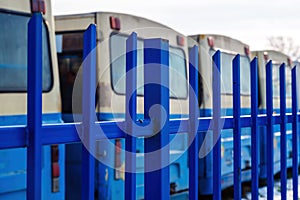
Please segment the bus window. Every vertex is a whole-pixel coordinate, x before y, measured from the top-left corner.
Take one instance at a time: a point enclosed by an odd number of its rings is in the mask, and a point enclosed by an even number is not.
[[[226,94],[232,94],[232,66],[232,59],[233,61],[235,55],[227,53],[222,52],[221,55],[221,79],[222,83],[221,88],[221,93]],[[241,94],[244,95],[250,95],[250,89],[251,91],[250,84],[250,61],[248,57],[246,56],[241,55],[240,58],[240,72],[241,76],[240,83]],[[216,52],[214,50],[210,50],[210,55],[212,55]]]
[[[110,52],[111,70],[112,86],[114,91],[119,94],[125,94],[125,77],[126,55],[125,56],[126,49],[126,40],[129,36],[117,34],[112,34],[110,38]],[[170,97],[175,98],[187,98],[187,76],[185,59],[185,55],[182,49],[170,46],[169,61],[170,69]],[[139,86],[143,85],[143,64],[144,60],[143,49],[143,40],[138,38],[138,43],[137,45],[138,49],[138,53],[137,66],[138,64],[137,75],[138,76],[137,85]],[[144,95],[143,87],[140,88],[138,88],[137,93],[139,95]]]
[[[58,53],[59,74],[60,78],[60,85],[62,101],[62,112],[70,114],[72,113],[72,104],[73,86],[79,69],[82,63],[83,50],[83,33],[82,32],[78,33],[74,33],[56,34],[56,41]]]
[[[80,55],[58,55],[59,65],[61,93],[62,99],[62,112],[65,113],[72,113],[72,102],[73,86],[79,69],[82,61],[82,56]]]
[[[180,48],[176,48],[171,46],[170,48],[169,63],[172,70],[170,72],[170,89],[171,93],[170,96],[172,97],[179,98],[183,98],[187,97],[187,84],[185,59],[184,51]]]
[[[1,26],[0,37],[0,52],[1,50],[0,59],[0,72],[1,76],[0,83],[0,92],[27,92],[27,25],[31,16],[11,14],[11,13],[0,12],[0,22]],[[46,92],[50,90],[52,86],[52,77],[49,47],[49,43],[47,31],[44,22],[42,27],[43,35],[43,91]]]
[[[280,64],[275,63],[275,64],[273,63],[272,75],[273,85],[273,97],[279,98],[280,96]],[[286,97],[291,97],[291,69],[290,71],[289,67],[286,67]]]

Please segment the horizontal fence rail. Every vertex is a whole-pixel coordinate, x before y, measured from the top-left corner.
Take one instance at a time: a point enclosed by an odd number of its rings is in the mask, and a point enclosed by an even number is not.
[[[213,158],[213,197],[217,200],[221,200],[221,130],[233,129],[234,155],[234,199],[241,199],[242,194],[241,181],[241,128],[251,127],[251,151],[252,199],[258,199],[259,175],[259,158],[258,127],[262,126],[267,127],[267,150],[268,154],[267,167],[267,175],[268,199],[273,199],[273,191],[274,181],[273,172],[274,168],[273,125],[281,125],[281,198],[286,200],[286,175],[286,123],[292,123],[293,151],[293,200],[298,199],[298,134],[299,112],[297,103],[296,66],[292,70],[292,113],[286,113],[285,68],[284,63],[280,68],[280,114],[273,114],[272,73],[272,60],[266,65],[267,114],[258,114],[258,63],[257,58],[252,59],[250,76],[251,82],[251,115],[241,115],[240,82],[240,55],[235,56],[232,64],[233,80],[233,116],[221,116],[221,95],[220,86],[221,52],[217,51],[212,59],[213,79],[213,117],[199,117],[198,108],[198,47],[193,47],[190,52],[189,59],[190,63],[189,68],[189,119],[169,119],[169,91],[167,87],[169,83],[169,45],[167,41],[162,39],[148,39],[144,41],[145,66],[144,70],[145,84],[145,120],[141,122],[136,122],[137,52],[137,33],[132,33],[126,43],[126,102],[130,105],[126,109],[126,120],[122,122],[109,121],[105,122],[95,122],[95,114],[96,56],[95,52],[96,42],[96,26],[92,24],[84,34],[84,57],[88,59],[83,68],[83,121],[78,123],[42,125],[42,67],[42,14],[33,14],[28,26],[28,105],[27,126],[0,127],[0,149],[27,147],[27,199],[37,200],[41,199],[41,169],[42,145],[75,143],[84,140],[88,143],[87,148],[93,150],[95,140],[125,138],[125,149],[129,152],[136,152],[136,137],[145,137],[145,154],[161,149],[169,143],[169,134],[188,133],[190,146],[188,151],[189,161],[189,199],[198,199],[198,135],[211,130],[214,137]],[[169,149],[153,154],[145,155],[145,171],[152,165],[158,167],[155,171],[145,172],[145,199],[170,199],[169,166],[164,166],[165,162],[169,160]],[[83,148],[82,199],[94,199],[94,172],[95,159],[86,148]],[[136,155],[128,153],[126,159],[125,200],[132,200],[136,198]],[[157,103],[162,107],[154,115],[150,117],[150,108]],[[96,127],[100,127],[105,135],[92,132]],[[82,128],[82,134],[78,134],[77,126]],[[152,136],[158,128],[158,133]],[[164,117],[166,122],[162,123]]]
[[[80,125],[80,123],[70,123],[66,124],[50,124],[52,125],[42,124],[40,136],[42,145],[59,144],[79,142],[81,141],[77,132],[76,126]],[[23,126],[18,126],[10,127],[0,127],[0,149],[16,148],[21,147],[25,147],[28,145],[27,140],[27,128]],[[102,135],[95,136],[97,140],[108,138],[112,139],[121,138],[125,138],[126,134],[122,131],[126,126],[126,122],[120,122],[107,121],[103,122],[96,122],[95,125],[100,127],[106,134],[106,138]],[[189,131],[189,119],[170,119],[169,126],[169,134],[184,133]],[[150,124],[149,119],[142,122],[136,122],[136,124],[144,127],[136,130],[136,137],[147,137],[153,135],[153,126],[146,126]],[[212,117],[202,117],[197,119],[196,123],[198,124],[198,132],[205,132],[212,129],[213,122]],[[231,115],[219,118],[224,122],[222,129],[225,130],[234,128],[234,119]],[[241,128],[252,127],[253,121],[251,115],[241,115],[240,122]],[[267,117],[264,113],[257,115],[257,126],[267,126]],[[290,113],[286,113],[286,122],[291,123],[295,121],[300,123],[299,117],[294,121],[295,116]],[[273,114],[274,121],[273,125],[279,125],[281,122],[280,114]],[[300,112],[297,112],[296,116],[300,116]]]

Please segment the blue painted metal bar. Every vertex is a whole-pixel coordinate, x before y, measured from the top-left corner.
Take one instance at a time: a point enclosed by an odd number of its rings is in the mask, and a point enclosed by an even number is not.
[[[31,18],[28,24],[28,56],[27,85],[28,89],[27,104],[27,117],[28,137],[27,160],[27,189],[26,195],[27,199],[34,200],[41,200],[41,188],[42,166],[42,149],[40,132],[42,123],[42,55],[42,22],[43,18],[41,13],[34,13]]]
[[[65,124],[59,124],[59,127],[57,124],[53,125],[44,125],[43,124],[41,136],[42,134],[42,139],[43,145],[58,144],[64,144],[77,142],[81,142],[80,138],[79,137],[78,132],[76,128],[76,125],[78,128],[79,124],[79,123],[74,124],[68,123]]]
[[[41,131],[42,143],[43,145],[58,144],[72,143],[80,141],[75,125],[80,123],[69,123],[67,124],[61,124],[60,123],[58,127],[57,124],[53,124],[43,125]],[[21,147],[25,147],[27,144],[26,134],[27,136],[26,127],[22,126],[14,126],[12,127],[0,127],[0,149],[16,148]],[[97,140],[102,139],[108,138],[112,139],[121,138],[125,138],[126,136],[122,130],[119,127],[116,122],[108,121],[104,121],[100,122],[96,122],[96,125],[101,127],[104,133],[106,133],[106,137],[98,135],[95,136]],[[189,131],[189,119],[170,119],[169,126],[169,134],[185,133]],[[212,117],[202,117],[198,119],[199,126],[198,127],[198,132],[204,132],[210,130],[210,126]],[[134,134],[138,137],[145,137],[150,136],[153,132],[153,127],[151,126],[149,127],[144,127]],[[221,120],[224,121],[223,129],[233,129],[234,120],[232,116],[221,117]],[[247,127],[251,127],[253,118],[249,116],[241,116],[240,122],[241,128]],[[257,126],[266,126],[267,122],[267,117],[264,113],[257,116]],[[281,119],[279,114],[273,114],[274,121],[273,125],[281,123]],[[291,113],[286,114],[287,119],[287,123],[293,123],[293,117]],[[138,122],[140,126],[149,125],[149,120],[144,120],[143,123]],[[126,127],[126,122],[118,122],[121,127]],[[299,112],[298,114],[298,122],[300,122]]]
[[[0,128],[0,149],[16,148],[21,147],[26,147],[27,145],[27,134],[26,127],[22,126],[22,127],[13,126],[15,127],[4,127]]]
[[[220,84],[220,76],[221,70],[220,72],[221,65],[220,58],[221,54],[218,50],[213,56],[213,64],[212,62],[213,68],[213,124],[214,122],[213,130],[213,134],[214,142],[216,139],[216,143],[213,149],[213,199],[216,200],[221,200],[221,130],[220,126],[221,106]]]
[[[95,152],[95,140],[93,130],[94,130],[96,117],[95,110],[95,102],[96,80],[96,25],[91,24],[85,32],[84,35],[84,43],[83,58],[84,56],[83,68],[82,103],[83,123],[82,121],[83,129],[83,137],[82,135],[84,145],[82,148],[82,200],[94,200],[94,193],[95,161],[94,157],[89,152]]]
[[[292,131],[293,131],[292,136],[292,153],[293,151],[292,159],[293,165],[292,169],[293,183],[293,199],[296,200],[298,199],[298,133],[298,123],[299,121],[297,113],[298,112],[297,91],[297,85],[296,68],[295,66],[292,70],[292,112],[293,116]]]
[[[80,142],[76,132],[75,125],[70,123],[71,124],[61,124],[60,126],[50,125],[43,125],[43,144],[68,143],[76,142]],[[96,135],[96,139],[104,139],[108,137],[112,139],[121,138],[125,138],[126,136],[122,131],[126,126],[126,122],[119,122],[117,127],[116,122],[110,121],[102,121],[100,122],[96,122],[96,125],[100,126],[102,130],[106,133],[106,137]],[[22,127],[14,128],[0,128],[0,150],[1,148],[1,144],[11,148],[15,146],[19,146],[26,143],[15,141],[10,141],[5,137],[8,133],[12,134],[17,138],[22,138],[26,131],[22,131]],[[189,120],[185,119],[170,119],[169,124],[169,128],[170,134],[185,133],[189,131]],[[137,129],[134,136],[141,137],[145,137],[150,136],[153,132],[153,126],[144,127],[150,125],[150,120],[145,119],[142,123],[138,122],[138,125],[143,127],[141,129]],[[198,132],[203,132],[211,129],[210,128],[212,117],[202,117],[198,119]],[[225,116],[220,118],[224,122],[223,129],[233,129],[234,120],[232,116]],[[241,128],[248,127],[252,127],[252,117],[248,115],[241,116],[240,122]],[[267,122],[267,117],[264,113],[257,116],[257,126],[266,126]],[[274,114],[274,125],[281,123],[279,114]],[[287,118],[287,123],[292,123],[292,113],[286,114]],[[59,137],[59,135],[66,132],[63,136]],[[118,127],[122,127],[122,130]]]
[[[241,113],[240,86],[240,55],[237,55],[233,60],[232,64],[233,64],[232,72],[233,82],[233,107],[234,127],[233,131],[234,153],[234,199],[236,200],[240,200],[241,198],[241,134],[240,117]]]
[[[258,165],[259,150],[258,129],[258,121],[257,117],[258,113],[258,73],[257,58],[254,58],[251,62],[251,120],[252,124],[251,129],[251,188],[252,200],[258,200],[258,195],[259,197],[258,190],[259,186]]]
[[[286,200],[287,196],[287,150],[286,129],[286,82],[285,73],[286,67],[284,63],[280,65],[280,115],[281,119],[280,130],[281,128],[280,142],[281,146],[280,147],[281,151],[280,155],[281,155],[280,159],[281,165],[281,178],[280,176],[281,182],[281,198],[282,200]]]
[[[126,42],[126,105],[126,114],[127,134],[125,142],[125,148],[126,152],[125,157],[125,200],[136,200],[136,138],[133,136],[134,132],[133,128],[135,124],[136,118],[136,110],[137,102],[136,98],[137,76],[137,69],[136,71],[137,63],[137,33],[132,33]]]
[[[266,96],[267,116],[267,167],[267,196],[268,200],[273,200],[274,194],[273,195],[274,187],[274,150],[273,141],[274,137],[273,126],[273,116],[272,118],[273,112],[273,100],[272,73],[272,61],[269,61],[266,66]]]
[[[150,108],[155,105],[160,105],[160,108],[154,109],[151,120],[155,127],[153,131],[158,131],[154,136],[145,139],[145,200],[162,199],[170,199],[169,170],[169,166],[163,167],[161,166],[165,163],[169,163],[169,147],[165,146],[169,143],[169,87],[165,87],[169,85],[169,45],[166,40],[158,39],[148,39],[144,41],[144,79],[145,83],[144,88],[144,100],[145,98],[144,107],[144,119],[150,119]],[[153,169],[158,169],[154,171]]]
[[[198,154],[198,138],[197,131],[198,119],[199,115],[198,112],[199,108],[198,99],[198,47],[194,46],[191,50],[189,56],[189,83],[190,87],[189,92],[189,118],[190,122],[189,141],[190,146],[189,147],[189,200],[198,200],[198,159],[199,161]]]

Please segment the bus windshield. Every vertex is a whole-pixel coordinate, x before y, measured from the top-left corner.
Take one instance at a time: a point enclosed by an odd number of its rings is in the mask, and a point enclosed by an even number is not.
[[[0,92],[26,92],[27,90],[27,26],[30,16],[22,15],[11,14],[11,13],[0,12],[0,22],[1,26],[0,37],[0,72],[1,76],[0,83]],[[43,89],[44,92],[50,90],[52,86],[52,77],[48,36],[44,22],[43,24]]]

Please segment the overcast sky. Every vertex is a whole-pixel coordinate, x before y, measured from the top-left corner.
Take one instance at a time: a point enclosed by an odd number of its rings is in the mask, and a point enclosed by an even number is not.
[[[171,0],[150,0],[146,1],[142,0],[58,0],[52,0],[52,8],[55,15],[75,13],[80,13],[96,11],[109,11],[126,13],[144,17],[165,24],[182,33],[187,35],[192,34],[207,33],[224,34],[240,40],[250,45],[252,50],[264,49],[267,48],[267,37],[272,36],[281,36],[292,37],[297,44],[300,45],[300,0],[273,0],[269,1],[257,0],[185,0],[181,1]]]

